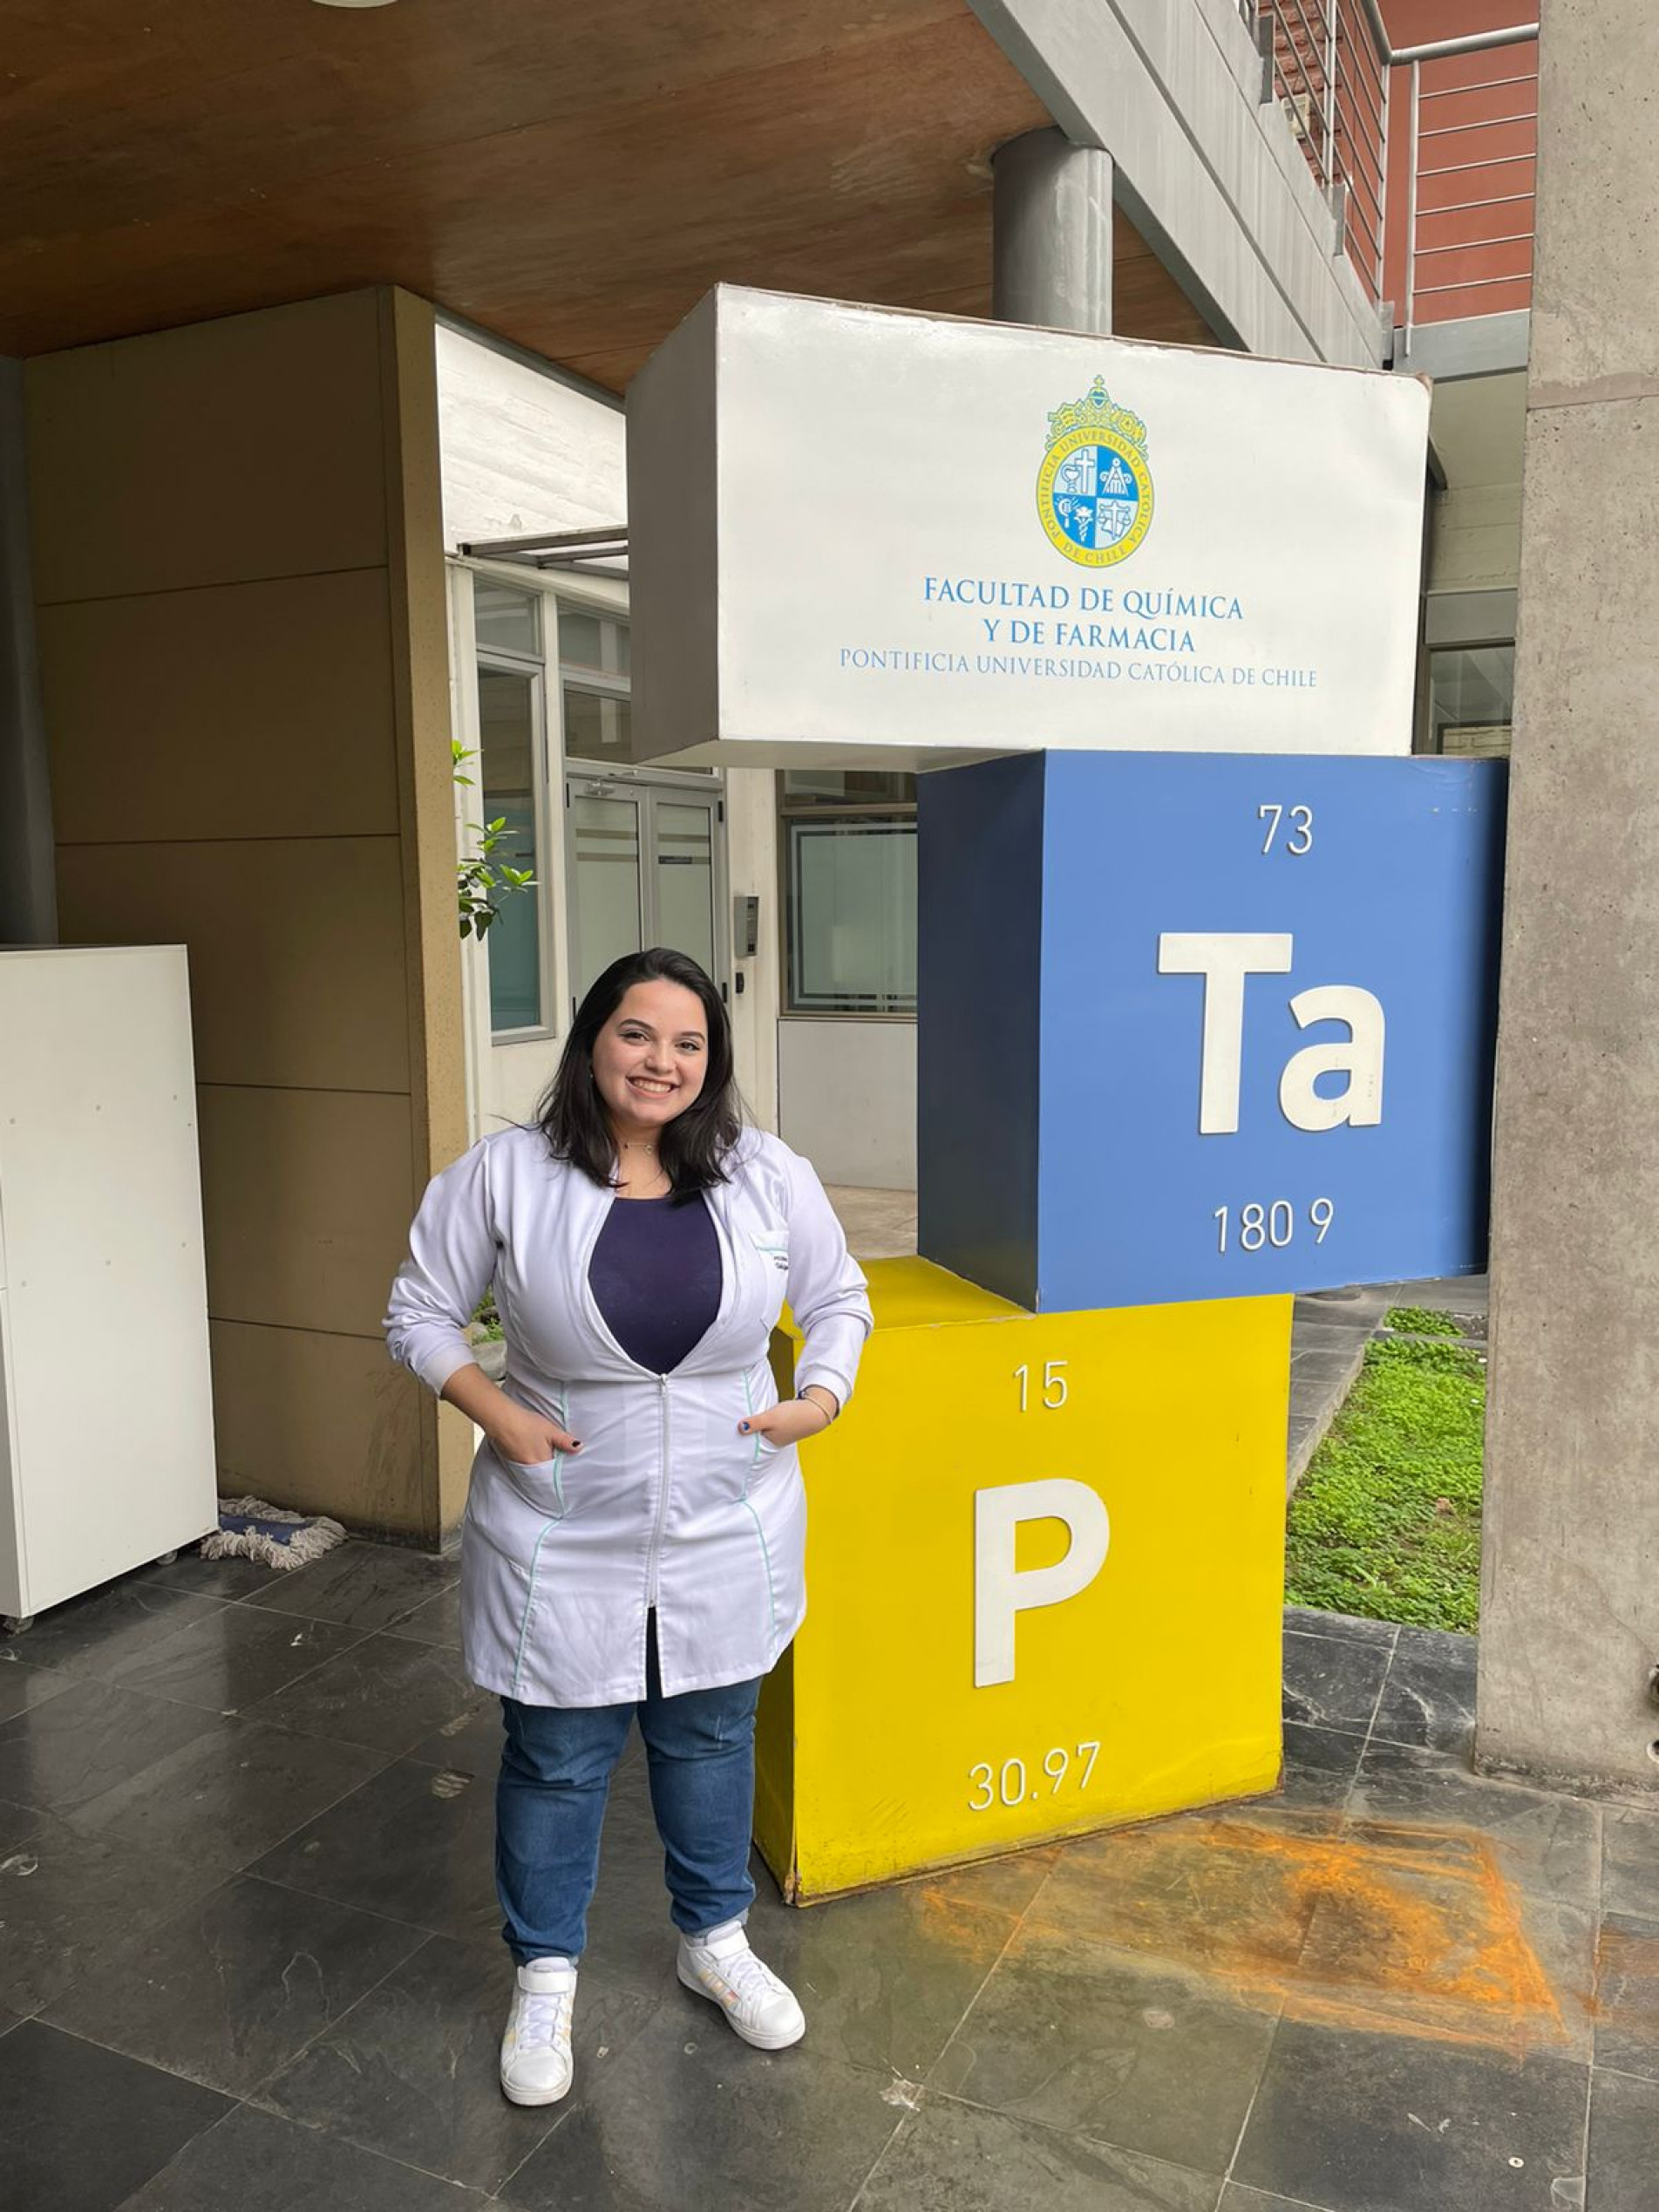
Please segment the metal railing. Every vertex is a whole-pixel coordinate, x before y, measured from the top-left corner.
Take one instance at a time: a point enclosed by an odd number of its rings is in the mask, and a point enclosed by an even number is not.
[[[1407,347],[1415,324],[1530,303],[1538,141],[1538,25],[1530,24],[1482,37],[1450,40],[1395,53],[1394,64],[1409,70],[1408,203],[1405,225],[1404,322]]]
[[[1537,23],[1399,50],[1392,48],[1377,0],[1240,0],[1241,16],[1254,33],[1262,60],[1262,99],[1278,103],[1333,211],[1338,240],[1373,303],[1381,307],[1394,286],[1408,336],[1415,323],[1528,303],[1537,134]]]
[[[1252,15],[1263,65],[1263,97],[1279,102],[1318,182],[1331,199],[1344,248],[1375,303],[1384,296],[1390,85],[1388,38],[1375,0],[1242,0],[1248,21]]]

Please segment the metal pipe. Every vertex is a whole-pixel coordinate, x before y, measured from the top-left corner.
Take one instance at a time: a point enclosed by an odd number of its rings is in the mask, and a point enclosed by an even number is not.
[[[1404,315],[1404,331],[1406,354],[1410,355],[1416,288],[1418,135],[1420,107],[1420,65],[1415,61],[1411,65],[1410,93],[1408,193]]]
[[[1389,49],[1390,63],[1397,66],[1470,53],[1495,50],[1537,39],[1540,30],[1538,22],[1496,31],[1479,33],[1399,50]]]

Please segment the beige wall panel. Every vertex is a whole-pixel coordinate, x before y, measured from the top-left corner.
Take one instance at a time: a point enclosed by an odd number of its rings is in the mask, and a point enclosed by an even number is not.
[[[369,569],[196,590],[63,604],[40,610],[39,636],[51,752],[56,833],[62,843],[398,834],[390,613],[384,570]]]
[[[48,602],[374,566],[386,558],[377,295],[367,290],[39,357],[26,364],[31,482],[48,493],[33,500],[37,599]]]
[[[189,947],[197,1076],[200,1082],[405,1092],[410,1087],[410,1061],[398,840],[338,838],[325,840],[71,847],[58,851],[61,934],[68,943],[184,943]]]
[[[432,1433],[434,1402],[413,1378],[390,1362],[383,1343],[364,1337],[215,1321],[210,1331],[221,1487],[226,1494],[253,1494],[290,1508],[326,1513],[359,1529],[388,1532],[432,1544],[439,1536],[436,1485],[422,1480],[423,1441]]]
[[[200,1126],[206,1220],[209,1311],[217,1318],[378,1337],[391,1277],[403,1255],[414,1206],[407,1099],[402,1095],[207,1086],[201,1087]]]
[[[405,292],[389,289],[381,296],[391,606],[399,739],[398,755],[416,1160],[428,1173],[456,1155],[466,1142],[466,1090],[461,952],[455,909],[455,794],[452,759],[446,576],[442,541],[442,493],[434,321],[431,306]]]

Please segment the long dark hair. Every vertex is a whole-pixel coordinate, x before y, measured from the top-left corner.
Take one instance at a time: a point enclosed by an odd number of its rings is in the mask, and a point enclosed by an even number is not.
[[[604,1188],[615,1187],[617,1156],[612,1128],[593,1074],[595,1043],[630,988],[641,983],[664,981],[696,993],[705,1012],[707,1061],[703,1087],[694,1103],[662,1126],[658,1156],[676,1194],[686,1198],[725,1180],[725,1162],[742,1131],[729,1018],[718,988],[697,961],[674,949],[657,948],[623,956],[606,969],[590,988],[578,1010],[554,1078],[539,1105],[535,1118],[554,1157],[575,1166]]]

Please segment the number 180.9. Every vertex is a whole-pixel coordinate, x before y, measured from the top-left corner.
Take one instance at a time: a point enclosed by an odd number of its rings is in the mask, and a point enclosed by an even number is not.
[[[1225,1255],[1232,1246],[1248,1253],[1268,1248],[1283,1249],[1293,1242],[1297,1227],[1296,1213],[1290,1201],[1281,1199],[1266,1203],[1251,1202],[1235,1210],[1226,1205],[1215,1208],[1212,1216],[1218,1228],[1218,1251]],[[1335,1208],[1329,1197],[1314,1199],[1308,1209],[1308,1224],[1314,1229],[1316,1244],[1322,1244],[1334,1220]]]

